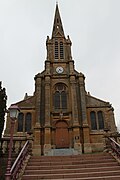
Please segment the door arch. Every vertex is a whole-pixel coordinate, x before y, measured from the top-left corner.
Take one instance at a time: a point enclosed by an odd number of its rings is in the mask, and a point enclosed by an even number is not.
[[[55,138],[56,148],[69,148],[69,139],[68,124],[64,121],[60,121],[56,123],[56,131]]]

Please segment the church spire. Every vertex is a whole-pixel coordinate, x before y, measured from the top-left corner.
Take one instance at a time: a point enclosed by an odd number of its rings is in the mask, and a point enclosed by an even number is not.
[[[54,21],[52,34],[52,38],[57,36],[58,33],[62,36],[64,37],[64,32],[61,19],[58,6],[58,3],[56,3],[56,7]]]

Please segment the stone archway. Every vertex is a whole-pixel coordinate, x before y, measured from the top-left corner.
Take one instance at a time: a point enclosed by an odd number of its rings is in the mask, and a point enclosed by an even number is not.
[[[56,148],[69,148],[69,139],[68,124],[64,121],[60,121],[56,123],[56,127],[55,140]]]

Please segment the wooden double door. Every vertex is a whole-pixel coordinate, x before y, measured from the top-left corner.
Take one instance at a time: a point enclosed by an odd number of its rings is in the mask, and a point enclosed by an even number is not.
[[[55,136],[56,148],[69,148],[69,137],[68,124],[64,121],[59,121],[56,125],[56,132]]]

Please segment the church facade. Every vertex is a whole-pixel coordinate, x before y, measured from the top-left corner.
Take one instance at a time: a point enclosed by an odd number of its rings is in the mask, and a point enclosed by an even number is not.
[[[29,132],[31,134],[33,141],[32,146],[33,154],[42,155],[53,155],[54,149],[60,149],[67,148],[73,150],[74,154],[89,153],[98,151],[102,151],[104,148],[104,136],[105,132],[104,129],[107,128],[112,132],[116,132],[116,129],[114,117],[114,111],[110,103],[97,98],[92,96],[86,91],[85,86],[85,77],[82,73],[75,70],[74,64],[74,60],[72,59],[71,48],[72,43],[69,36],[65,37],[64,31],[59,11],[58,5],[56,5],[52,35],[52,38],[47,37],[46,43],[47,53],[47,57],[45,61],[45,68],[42,72],[38,73],[35,77],[35,90],[33,96],[29,96],[26,94],[24,99],[19,102],[14,103],[20,107],[20,112],[17,120],[15,126],[14,137],[22,138],[27,137]],[[9,115],[8,115],[5,133],[3,137],[8,137],[10,130],[10,124]]]

